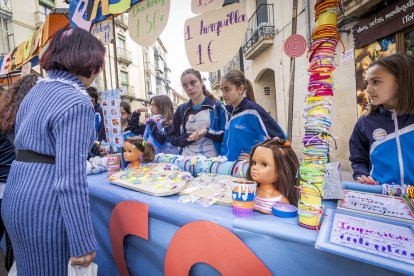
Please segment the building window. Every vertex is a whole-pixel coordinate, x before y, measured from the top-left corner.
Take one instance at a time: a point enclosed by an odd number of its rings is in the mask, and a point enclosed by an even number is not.
[[[264,90],[264,94],[266,95],[270,95],[270,87],[265,87]]]
[[[39,0],[39,18],[42,23],[44,23],[48,14],[52,11],[51,10],[55,8],[55,5],[53,0]]]
[[[126,93],[126,95],[129,91],[128,90],[129,86],[128,77],[128,72],[122,71],[120,72],[121,80],[121,85],[122,93]]]
[[[123,36],[118,36],[118,43],[120,48],[122,49],[126,49],[125,37]]]
[[[0,14],[0,54],[11,52],[15,47],[14,42],[14,38],[12,22],[12,17],[7,16],[3,14]]]
[[[407,32],[404,34],[405,46],[406,53],[410,55],[414,55],[414,30]]]

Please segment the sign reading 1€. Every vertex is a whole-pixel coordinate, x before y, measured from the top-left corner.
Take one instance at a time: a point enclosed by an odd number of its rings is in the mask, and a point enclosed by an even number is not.
[[[245,8],[240,4],[236,3],[217,9],[210,11],[198,16],[186,20],[184,28],[184,36],[186,53],[191,66],[195,69],[199,71],[209,72],[216,71],[224,66],[228,61],[232,59],[239,49],[248,24],[248,20]]]
[[[146,47],[152,45],[160,35],[165,28],[169,17],[170,5],[170,0],[145,0],[139,2],[135,5],[130,8],[128,20],[129,32],[131,39],[140,45]]]

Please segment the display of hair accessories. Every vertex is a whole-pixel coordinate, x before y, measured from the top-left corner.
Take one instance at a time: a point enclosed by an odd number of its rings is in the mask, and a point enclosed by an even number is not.
[[[315,21],[317,22],[312,34],[312,43],[308,51],[309,65],[309,81],[306,99],[305,135],[302,141],[304,146],[302,151],[304,155],[301,161],[301,165],[299,174],[301,179],[299,190],[301,196],[298,205],[299,225],[307,229],[318,230],[321,224],[321,218],[323,210],[322,200],[324,195],[323,189],[325,184],[325,165],[328,163],[329,147],[331,124],[330,113],[332,109],[332,98],[335,88],[335,84],[332,78],[332,73],[338,65],[334,59],[336,54],[335,50],[339,40],[344,45],[338,33],[336,23],[339,12],[343,7],[342,0],[317,0],[314,6],[315,10]]]

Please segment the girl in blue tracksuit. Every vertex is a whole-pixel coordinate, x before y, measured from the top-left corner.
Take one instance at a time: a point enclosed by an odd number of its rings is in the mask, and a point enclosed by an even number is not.
[[[221,83],[221,89],[223,94],[223,98],[227,105],[229,120],[225,130],[223,142],[221,150],[221,154],[227,157],[229,161],[249,159],[249,154],[253,147],[267,139],[278,137],[282,139],[287,139],[286,134],[272,117],[260,106],[255,101],[253,89],[251,82],[247,80],[242,72],[237,70],[232,70],[223,76]],[[247,97],[242,97],[245,91]]]
[[[175,112],[169,136],[171,144],[180,148],[179,154],[187,156],[203,155],[207,157],[215,157],[220,155],[221,144],[226,123],[226,115],[225,108],[220,102],[215,99],[213,95],[206,90],[202,80],[200,72],[193,69],[186,69],[181,76],[181,83],[186,93],[190,98],[189,102],[180,105]]]
[[[169,154],[178,154],[178,148],[172,145],[169,141],[169,132],[171,128],[172,120],[174,111],[173,110],[173,105],[170,98],[165,95],[159,95],[151,98],[150,102],[150,106],[152,117],[146,120],[146,127],[145,131],[143,135],[143,139],[153,145],[156,154],[160,153]]]
[[[374,184],[380,183],[395,184],[413,184],[414,180],[414,93],[414,58],[404,53],[399,53],[378,60],[371,64],[366,74],[367,92],[370,98],[371,104],[370,109],[366,115],[359,117],[349,142],[350,152],[350,159],[354,173],[353,177],[358,182]]]

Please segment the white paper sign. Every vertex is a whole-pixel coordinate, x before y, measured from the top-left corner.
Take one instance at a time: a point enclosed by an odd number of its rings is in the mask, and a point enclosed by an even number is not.
[[[248,19],[245,8],[240,4],[236,3],[203,14],[186,20],[184,27],[184,36],[186,53],[191,67],[199,71],[212,72],[222,68],[225,64],[231,60],[240,48],[248,23]]]
[[[22,66],[21,77],[26,76],[24,75],[29,75],[31,70],[31,62],[29,62],[27,63]]]
[[[100,40],[104,45],[108,45],[111,41],[113,39],[113,35],[112,22],[110,19],[108,19],[98,22],[91,27],[90,33]]]
[[[353,60],[354,62],[354,49],[352,49],[347,51],[341,55],[341,64],[344,65],[352,62]]]
[[[404,262],[414,264],[414,234],[410,228],[375,221],[357,217],[349,216],[344,214],[336,213],[334,219],[330,238],[330,242],[336,244],[347,247],[352,248]]]
[[[346,190],[344,193],[344,197],[342,201],[342,208],[344,208],[361,211],[377,214],[395,217],[402,218],[410,220],[414,220],[414,217],[409,208],[404,201],[404,199],[396,197],[387,197],[379,195],[370,194],[351,191]]]
[[[129,13],[128,20],[129,32],[131,39],[141,46],[147,47],[153,44],[161,34],[165,28],[167,24],[169,16],[170,8],[170,0],[144,0],[139,2],[135,5],[131,6]]]
[[[192,13],[196,14],[200,14],[219,8],[223,6],[224,2],[224,0],[192,0],[192,5],[191,7]]]

